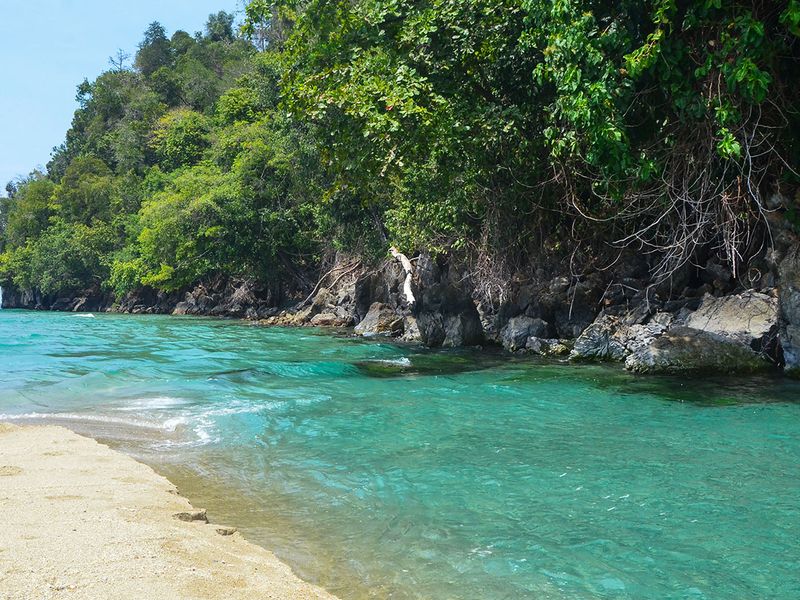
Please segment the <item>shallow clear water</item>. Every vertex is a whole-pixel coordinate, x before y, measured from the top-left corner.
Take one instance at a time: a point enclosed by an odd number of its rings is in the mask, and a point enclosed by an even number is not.
[[[320,582],[343,598],[460,598],[467,599],[568,598],[799,598],[800,582],[800,384],[780,379],[661,379],[632,377],[615,368],[538,363],[490,353],[434,352],[306,330],[266,329],[237,322],[171,317],[96,316],[0,311],[0,419],[59,423],[109,442],[167,473],[196,504],[208,506],[213,521],[238,524],[249,538],[273,549],[305,577]]]

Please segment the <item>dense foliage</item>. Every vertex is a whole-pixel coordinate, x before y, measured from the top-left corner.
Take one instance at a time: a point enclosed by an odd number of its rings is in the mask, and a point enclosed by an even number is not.
[[[131,68],[121,63],[77,89],[79,106],[64,144],[56,149],[46,171],[9,185],[0,216],[4,252],[0,256],[0,279],[48,294],[70,293],[83,288],[112,289],[118,296],[143,286],[172,291],[217,274],[306,286],[327,250],[343,248],[370,258],[383,255],[391,242],[410,252],[422,249],[461,255],[491,294],[545,253],[566,253],[603,244],[635,247],[652,255],[653,277],[665,277],[701,253],[718,252],[737,274],[766,238],[766,228],[776,207],[794,218],[799,146],[800,3],[702,0],[556,0],[318,0],[251,1],[240,29],[226,12],[210,16],[204,35],[167,34],[157,22],[148,27]]]

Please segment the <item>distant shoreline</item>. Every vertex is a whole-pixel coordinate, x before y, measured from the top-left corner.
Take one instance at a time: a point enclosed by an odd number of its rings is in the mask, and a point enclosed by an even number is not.
[[[197,511],[170,482],[145,465],[91,439],[57,426],[17,426],[0,422],[0,507],[13,518],[7,525],[0,552],[0,598],[49,597],[65,592],[72,598],[141,598],[170,600],[183,598],[236,599],[265,598],[337,600],[331,593],[299,579],[288,566],[270,552],[244,539],[234,528],[206,523],[204,511]]]

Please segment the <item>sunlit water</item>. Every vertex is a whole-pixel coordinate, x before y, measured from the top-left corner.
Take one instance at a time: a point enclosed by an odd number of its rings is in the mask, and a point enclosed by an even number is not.
[[[545,364],[484,352],[433,352],[309,330],[265,329],[237,322],[184,318],[30,313],[0,310],[0,419],[59,423],[99,438],[151,464],[171,478],[198,505],[207,506],[213,520],[240,526],[248,537],[276,551],[302,575],[346,598],[508,599],[531,598],[800,598],[800,384],[778,379],[701,380],[634,378],[615,368]]]

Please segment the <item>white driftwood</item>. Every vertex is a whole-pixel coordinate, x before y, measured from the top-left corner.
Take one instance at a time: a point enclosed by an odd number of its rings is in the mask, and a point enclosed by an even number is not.
[[[403,289],[406,300],[409,306],[413,306],[416,301],[411,285],[413,273],[413,268],[410,260],[403,254],[398,251],[395,247],[391,247],[390,252],[394,258],[400,262],[406,273]]]

